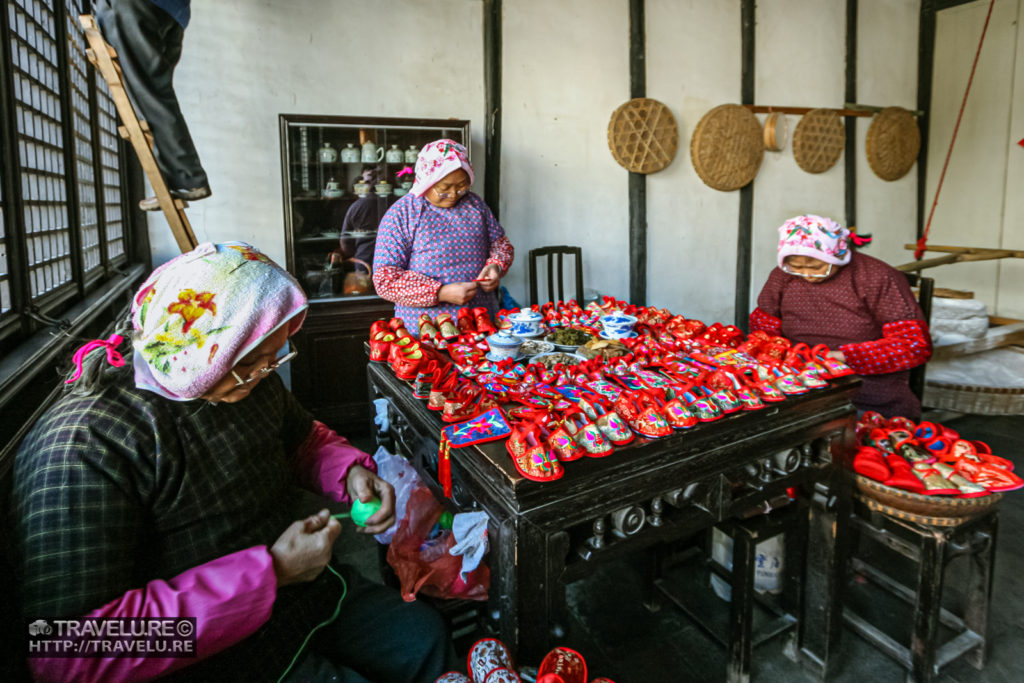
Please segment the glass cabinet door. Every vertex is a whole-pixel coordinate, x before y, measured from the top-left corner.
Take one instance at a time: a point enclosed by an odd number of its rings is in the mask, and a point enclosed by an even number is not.
[[[371,278],[377,227],[389,207],[406,195],[413,184],[416,158],[422,145],[445,137],[469,146],[469,121],[451,119],[411,119],[286,115],[280,115],[287,266],[300,282],[311,300],[325,300],[376,297]]]

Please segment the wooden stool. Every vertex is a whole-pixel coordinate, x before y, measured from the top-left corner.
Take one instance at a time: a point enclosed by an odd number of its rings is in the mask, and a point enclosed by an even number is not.
[[[800,498],[781,508],[743,520],[728,520],[716,526],[733,540],[732,571],[712,559],[709,552],[701,555],[711,572],[725,578],[731,586],[731,597],[727,623],[723,625],[721,604],[706,584],[695,589],[681,586],[663,576],[655,581],[655,586],[703,629],[728,649],[726,682],[743,683],[749,682],[753,647],[797,626],[803,594],[803,559],[808,527],[808,503]],[[782,534],[786,533],[783,595],[758,594],[755,590],[755,570],[759,562],[757,544]],[[755,603],[771,616],[755,630]]]
[[[885,653],[899,661],[908,671],[908,680],[930,682],[943,666],[965,654],[973,668],[983,669],[986,657],[986,634],[994,564],[998,509],[997,503],[978,516],[949,520],[948,525],[925,524],[910,518],[904,519],[870,508],[860,501],[855,507],[853,526],[865,537],[882,544],[916,563],[917,587],[914,591],[856,556],[851,559],[851,569],[914,607],[910,648],[904,646],[846,606],[843,613],[845,621],[856,632]],[[952,559],[965,555],[970,558],[970,571],[965,597],[967,603],[962,618],[941,607],[945,568]],[[940,622],[957,633],[945,644],[938,644]]]

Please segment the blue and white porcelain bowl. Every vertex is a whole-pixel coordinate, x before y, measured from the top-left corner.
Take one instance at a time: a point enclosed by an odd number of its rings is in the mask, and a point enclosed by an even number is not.
[[[518,337],[528,338],[540,336],[543,332],[542,324],[543,320],[543,316],[538,312],[531,309],[522,309],[509,315],[508,319],[511,325],[510,333]]]
[[[613,313],[603,316],[600,320],[604,334],[608,339],[618,339],[627,338],[631,336],[633,332],[633,328],[638,319],[634,316],[617,311]]]
[[[520,349],[523,343],[522,339],[504,330],[498,332],[489,336],[486,340],[490,349],[488,356],[489,359],[495,361],[518,357]]]

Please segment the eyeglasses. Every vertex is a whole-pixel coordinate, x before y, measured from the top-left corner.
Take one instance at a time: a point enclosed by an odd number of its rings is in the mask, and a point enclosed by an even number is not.
[[[245,386],[261,379],[290,361],[298,355],[298,350],[291,350],[286,354],[263,367],[252,372],[248,377],[244,379],[238,375],[236,371],[232,369],[231,373],[236,380],[236,387]]]
[[[453,197],[463,197],[469,190],[469,183],[457,186],[454,193],[449,191],[445,192],[440,191],[436,185],[432,188],[438,198],[443,200],[452,198]]]
[[[833,264],[829,263],[826,271],[824,274],[820,274],[792,271],[785,263],[781,267],[782,271],[788,274],[799,277],[807,278],[822,279],[827,278],[830,276]]]

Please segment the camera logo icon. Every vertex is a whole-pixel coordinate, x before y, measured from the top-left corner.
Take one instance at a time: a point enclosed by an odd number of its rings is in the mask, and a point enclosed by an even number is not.
[[[53,628],[45,619],[38,619],[28,625],[29,636],[51,635],[53,632]]]

